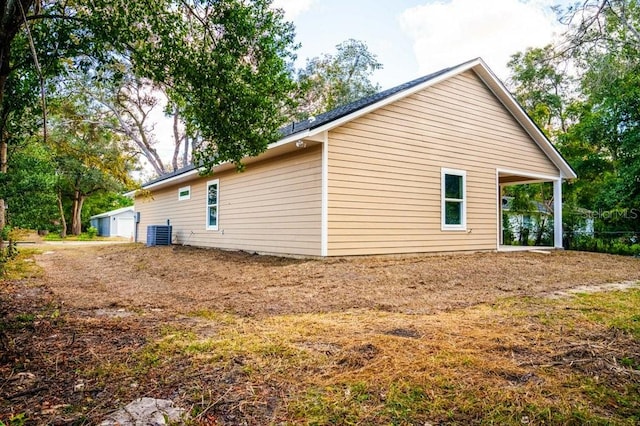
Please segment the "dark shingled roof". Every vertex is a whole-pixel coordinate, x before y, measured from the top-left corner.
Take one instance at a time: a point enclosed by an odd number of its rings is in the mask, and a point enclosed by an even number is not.
[[[166,180],[173,177],[177,176],[196,169],[196,165],[190,164],[186,166],[178,169],[171,172],[166,173],[149,181],[145,182],[142,186],[143,188],[149,185]]]
[[[321,114],[312,119],[308,119],[298,122],[294,122],[280,129],[283,138],[304,131],[314,129],[341,118],[345,116],[374,104],[387,98],[428,81],[475,60],[462,63],[452,67],[447,68],[413,80],[342,106]],[[193,165],[189,165],[156,178],[145,183],[143,187],[186,173],[197,168]]]
[[[467,63],[467,62],[448,68],[446,68],[436,72],[413,80],[397,86],[339,107],[319,115],[312,120],[307,119],[303,121],[292,123],[280,129],[281,133],[285,137],[307,130],[314,129],[338,119],[383,100],[396,94],[426,82],[450,71],[451,70]]]

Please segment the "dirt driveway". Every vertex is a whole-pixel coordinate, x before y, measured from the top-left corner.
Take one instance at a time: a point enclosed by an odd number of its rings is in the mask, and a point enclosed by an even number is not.
[[[635,280],[640,280],[640,259],[591,253],[560,251],[547,254],[526,252],[461,254],[437,256],[373,257],[319,260],[301,260],[183,247],[147,247],[131,244],[121,245],[76,247],[60,249],[52,248],[37,257],[37,262],[44,267],[49,288],[69,307],[80,309],[135,310],[161,310],[167,313],[186,314],[200,310],[209,310],[258,317],[283,314],[329,312],[359,309],[368,309],[415,314],[429,314],[482,303],[491,303],[500,298],[515,296],[534,296],[581,286]]]

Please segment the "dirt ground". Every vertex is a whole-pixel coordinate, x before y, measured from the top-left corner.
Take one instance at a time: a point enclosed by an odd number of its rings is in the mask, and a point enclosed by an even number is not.
[[[43,246],[34,259],[43,270],[21,279],[0,280],[0,424],[96,424],[110,412],[141,396],[169,398],[189,409],[197,406],[202,415],[197,424],[270,424],[270,419],[287,418],[278,409],[298,385],[293,377],[334,377],[335,371],[360,371],[373,360],[397,358],[380,356],[384,340],[396,336],[412,338],[422,346],[439,340],[434,337],[440,323],[434,315],[480,304],[493,304],[510,297],[556,295],[583,286],[640,281],[640,259],[579,252],[525,253],[485,253],[432,256],[376,257],[318,260],[300,260],[186,247],[147,247],[131,244],[83,246]],[[284,366],[274,343],[272,318],[282,328],[301,335],[299,345],[310,348],[330,367],[324,376],[314,363]],[[225,322],[231,324],[226,341],[237,355],[212,359],[206,348],[199,353],[197,347],[178,352],[168,343],[190,333],[212,335]],[[306,315],[286,317],[295,314],[314,314],[315,318],[327,312],[337,321],[334,335],[326,340],[306,342]],[[477,336],[455,344],[465,334],[445,327],[441,341],[457,347],[476,347]],[[235,348],[245,338],[266,361],[250,364],[250,352]],[[361,338],[363,343],[355,348],[363,360],[343,362],[343,353]],[[484,334],[482,323],[456,316],[449,324],[468,321],[479,337]],[[367,329],[391,328],[381,337]],[[362,328],[358,321],[376,323]],[[633,347],[625,338],[622,348]],[[545,346],[545,357],[554,356]],[[407,359],[413,359],[414,353],[408,350]],[[431,339],[417,339],[423,335],[431,335]],[[251,374],[251,368],[265,369]],[[514,338],[528,339],[513,332]],[[299,369],[294,375],[288,368]]]
[[[139,245],[124,244],[80,249],[49,250],[37,257],[37,262],[45,268],[48,287],[68,307],[79,309],[100,309],[155,310],[183,314],[205,309],[242,315],[255,316],[343,311],[353,309],[369,309],[412,314],[429,314],[484,303],[491,303],[499,298],[514,296],[536,296],[575,287],[640,279],[640,259],[591,253],[555,251],[547,254],[525,252],[461,254],[437,256],[365,257],[322,260],[301,260],[178,246],[149,248]]]

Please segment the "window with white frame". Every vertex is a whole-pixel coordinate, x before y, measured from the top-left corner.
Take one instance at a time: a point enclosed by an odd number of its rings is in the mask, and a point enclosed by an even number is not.
[[[180,201],[189,200],[190,198],[190,193],[191,191],[190,186],[186,186],[178,189],[178,200]]]
[[[218,213],[219,191],[219,180],[218,179],[207,182],[206,203],[206,230],[218,230]]]
[[[466,230],[466,171],[442,168],[441,173],[441,204],[442,230]]]

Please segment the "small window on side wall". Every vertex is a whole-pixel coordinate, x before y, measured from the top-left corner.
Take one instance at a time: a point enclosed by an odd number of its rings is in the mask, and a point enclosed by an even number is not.
[[[441,215],[442,219],[441,230],[466,230],[466,171],[442,168],[441,173]]]
[[[190,199],[190,195],[191,189],[190,191],[190,186],[185,186],[187,187],[183,187],[179,188],[178,193],[178,200],[181,201],[188,200]]]
[[[218,230],[218,210],[219,188],[219,180],[218,179],[207,182],[206,211],[206,230]]]

